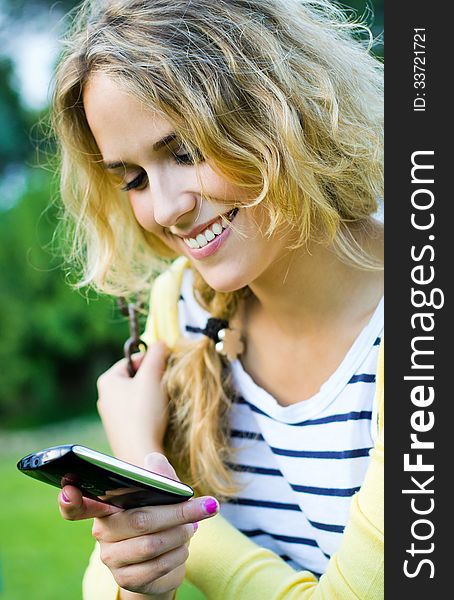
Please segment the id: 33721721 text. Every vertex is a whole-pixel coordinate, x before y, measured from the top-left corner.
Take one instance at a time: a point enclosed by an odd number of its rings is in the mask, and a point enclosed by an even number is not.
[[[415,91],[415,95],[413,101],[413,111],[418,112],[424,112],[426,109],[426,28],[413,28],[413,86]]]

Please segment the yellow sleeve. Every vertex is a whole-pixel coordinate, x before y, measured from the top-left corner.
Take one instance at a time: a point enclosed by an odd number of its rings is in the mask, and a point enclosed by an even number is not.
[[[119,588],[110,571],[102,562],[100,558],[100,550],[99,545],[97,542],[90,558],[89,563],[84,575],[82,586],[83,592],[83,600],[117,600],[118,596]]]
[[[177,305],[180,292],[181,282],[184,271],[189,261],[183,256],[175,260],[170,267],[157,278],[153,285],[150,298],[150,307],[149,314],[144,333],[141,338],[148,344],[158,340],[163,340],[171,349],[181,335],[180,331]]]
[[[352,500],[349,521],[344,532],[339,550],[331,559],[326,572],[318,581],[309,571],[296,572],[272,552],[259,547],[229,524],[220,516],[200,523],[199,529],[191,541],[189,558],[187,564],[187,574],[192,583],[202,591],[209,600],[297,600],[382,600],[384,596],[384,553],[383,543],[384,521],[383,517],[384,499],[384,431],[383,344],[382,340],[378,367],[376,392],[379,411],[379,434],[362,487]]]

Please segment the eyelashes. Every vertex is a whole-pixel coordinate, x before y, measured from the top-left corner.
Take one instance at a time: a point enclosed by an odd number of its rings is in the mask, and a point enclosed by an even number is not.
[[[177,152],[170,152],[172,158],[177,165],[187,166],[191,166],[204,160],[201,152],[196,148],[193,153],[183,152],[185,153],[177,154],[182,150],[187,150],[182,144]],[[135,189],[143,189],[147,183],[147,176],[145,171],[141,171],[135,178],[130,181],[125,183],[121,190],[126,192]]]
[[[171,154],[177,164],[193,165],[204,160],[202,154],[198,148],[195,148],[192,153],[189,153],[184,145],[181,145],[177,152],[171,152]],[[180,154],[177,153],[183,151],[185,151]]]
[[[126,183],[121,189],[121,190],[126,192],[131,190],[134,189],[139,189],[145,186],[146,184],[146,180],[147,176],[143,170],[142,172],[129,182]]]

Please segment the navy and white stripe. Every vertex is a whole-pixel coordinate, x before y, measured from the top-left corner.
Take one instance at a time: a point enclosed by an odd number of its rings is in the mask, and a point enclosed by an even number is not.
[[[360,489],[369,463],[369,453],[374,444],[375,419],[376,409],[374,402],[376,368],[383,327],[383,299],[368,324],[358,337],[337,369],[312,398],[283,407],[265,390],[259,387],[244,370],[239,360],[232,362],[232,377],[237,396],[234,400],[231,413],[231,442],[234,452],[230,466],[241,489],[237,496],[222,505],[222,514],[241,531],[257,543],[277,553],[295,568],[308,569],[317,575],[323,573],[330,557],[337,550],[347,521],[352,496]],[[201,334],[186,330],[186,326],[203,328],[210,315],[197,304],[192,293],[192,273],[189,269],[183,276],[182,299],[179,303],[180,328],[191,339],[199,339]]]

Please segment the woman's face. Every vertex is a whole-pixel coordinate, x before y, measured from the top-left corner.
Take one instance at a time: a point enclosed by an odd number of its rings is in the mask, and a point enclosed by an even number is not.
[[[235,203],[250,199],[244,189],[227,181],[211,167],[209,159],[193,164],[186,150],[177,139],[172,137],[174,131],[171,123],[156,112],[150,110],[107,75],[97,72],[92,75],[85,88],[83,99],[87,120],[99,148],[106,170],[126,192],[137,221],[146,231],[151,232],[177,253],[186,255],[211,287],[219,291],[233,291],[251,283],[265,274],[272,263],[286,252],[287,238],[277,232],[270,238],[263,235],[268,222],[267,211],[261,206],[232,210]]]

